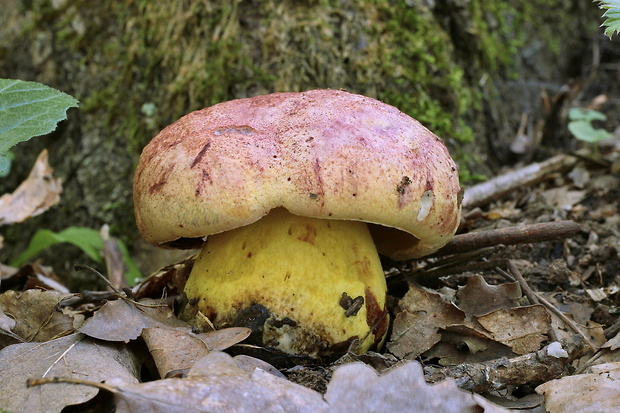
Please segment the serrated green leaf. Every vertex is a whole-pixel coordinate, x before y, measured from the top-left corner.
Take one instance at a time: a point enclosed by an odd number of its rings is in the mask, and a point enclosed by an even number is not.
[[[585,142],[590,143],[595,143],[608,138],[612,135],[607,131],[603,129],[597,129],[593,127],[589,121],[583,120],[576,120],[568,123],[568,128],[571,133],[578,139]]]
[[[602,1],[599,1],[599,7],[606,10],[603,16],[606,19],[601,26],[605,26],[605,34],[610,38],[616,33],[620,32],[620,0],[606,0]]]
[[[8,165],[6,155],[10,148],[20,142],[26,141],[35,136],[43,135],[53,131],[58,123],[66,118],[66,112],[69,108],[78,106],[78,100],[62,92],[39,83],[8,79],[0,79],[0,172],[5,171]]]
[[[69,227],[64,230],[57,233],[46,229],[39,229],[34,235],[25,251],[21,253],[18,257],[11,261],[10,265],[17,267],[31,259],[43,250],[51,246],[61,243],[69,243],[76,246],[96,262],[101,263],[102,259],[100,252],[103,246],[103,242],[98,231],[90,228],[80,227]]]

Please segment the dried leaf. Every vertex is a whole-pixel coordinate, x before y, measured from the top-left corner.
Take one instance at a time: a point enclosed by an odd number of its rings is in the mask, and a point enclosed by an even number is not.
[[[568,314],[578,323],[584,325],[590,320],[594,310],[593,306],[591,304],[577,301],[575,300],[580,298],[564,292],[552,292],[547,293],[538,293],[544,298],[552,304],[556,308],[562,312]]]
[[[165,322],[168,320],[175,320],[179,323],[181,323],[171,312],[169,308],[165,306],[157,309],[139,308],[124,300],[117,300],[108,302],[104,305],[81,327],[77,330],[91,337],[109,341],[123,341],[127,343],[139,337],[143,329],[149,327],[161,327],[165,328],[171,326]]]
[[[193,366],[194,362],[209,353],[209,349],[201,340],[186,332],[176,330],[156,327],[147,327],[142,330],[142,336],[153,358],[161,378],[167,377],[173,372],[188,370]]]
[[[3,311],[3,306],[0,302],[0,329],[7,330],[5,331],[10,331],[15,327],[16,323],[15,319],[6,315]]]
[[[39,155],[27,179],[11,194],[5,194],[0,199],[0,225],[5,225],[19,223],[44,212],[59,201],[62,190],[61,180],[52,176],[53,171],[48,162],[48,151],[44,149]]]
[[[620,334],[616,334],[615,336],[610,339],[604,344],[600,347],[604,348],[608,348],[608,349],[613,351],[618,349],[619,347],[620,349]]]
[[[443,366],[450,366],[465,363],[474,363],[497,359],[504,357],[509,358],[515,355],[507,346],[493,340],[490,334],[478,326],[455,325],[447,327],[442,333],[442,340],[422,355],[426,359],[438,359],[439,364]]]
[[[400,311],[394,321],[391,339],[387,347],[389,351],[397,357],[411,359],[428,350],[442,338],[438,330],[449,325],[463,323],[465,316],[462,311],[451,303],[443,301],[440,295],[425,289],[415,286],[411,286],[408,292],[399,303]]]
[[[457,293],[458,307],[464,311],[469,316],[476,316],[483,315],[498,309],[509,309],[519,305],[522,294],[521,288],[517,282],[505,283],[496,286],[490,285],[479,275],[468,277],[466,286],[459,288]]]
[[[104,224],[100,230],[99,233],[103,242],[103,246],[101,253],[105,262],[107,276],[113,288],[120,290],[128,286],[125,277],[126,267],[121,248],[118,241],[114,238],[110,237],[109,225]]]
[[[11,289],[24,291],[29,289],[52,290],[64,293],[70,293],[69,289],[62,284],[62,280],[56,276],[52,268],[48,266],[44,266],[39,262],[33,262],[21,265],[18,267],[20,268],[3,266],[3,271],[2,282],[2,288],[7,291]]]
[[[6,315],[2,310],[2,305],[0,305],[0,349],[10,345],[20,343],[25,341],[22,338],[10,331],[15,327],[16,323],[14,319]]]
[[[212,352],[195,363],[186,379],[165,379],[139,384],[127,383],[121,380],[110,380],[106,382],[116,388],[115,398],[117,413],[141,411],[174,413],[191,411],[200,412],[256,412],[265,411],[318,412],[325,411],[326,404],[320,394],[304,387],[275,376],[260,369],[256,369],[251,373],[245,371],[227,354],[219,352]]]
[[[138,306],[124,300],[109,301],[103,306],[78,330],[88,336],[108,341],[119,341],[128,342],[137,338],[142,335],[153,357],[159,373],[162,378],[174,373],[182,373],[192,367],[194,361],[209,353],[210,350],[223,350],[247,338],[252,331],[247,328],[232,328],[198,334],[193,333],[190,325],[176,318],[169,307],[165,306],[148,307],[144,306]],[[142,304],[154,304],[155,300],[142,300]]]
[[[251,356],[245,355],[236,355],[234,359],[238,367],[247,372],[251,373],[257,368],[265,371],[274,375],[278,377],[285,378],[284,374],[281,373],[277,368],[263,360]]]
[[[183,291],[184,286],[191,272],[195,261],[196,256],[195,254],[179,262],[165,267],[148,277],[142,282],[134,288],[134,294],[137,299],[148,297],[154,298],[161,297],[163,292],[169,295],[176,295]]]
[[[209,350],[214,351],[222,351],[248,338],[252,331],[250,328],[244,327],[231,327],[225,329],[197,334],[195,336],[201,340],[202,340]]]
[[[408,361],[379,375],[373,369],[362,363],[353,363],[337,368],[326,390],[325,399],[329,404],[329,412],[393,412],[397,411],[422,413],[449,412],[457,413],[466,412],[480,412],[482,406],[486,412],[508,412],[508,411],[485,400],[475,399],[472,394],[459,389],[453,380],[446,380],[434,385],[426,385],[421,365],[414,361]]]
[[[476,318],[478,322],[493,335],[494,339],[508,346],[517,354],[526,354],[540,349],[542,342],[546,339],[547,335],[551,328],[551,318],[543,306],[539,305],[532,306],[512,308],[508,310],[500,309]]]
[[[127,383],[136,383],[139,366],[126,347],[111,343],[98,343],[79,334],[68,336],[43,343],[28,343],[12,345],[0,350],[0,399],[0,405],[3,409],[13,412],[44,413],[59,412],[66,406],[84,402],[94,397],[99,392],[96,388],[71,384],[51,384],[30,388],[26,387],[26,379],[31,378],[54,377],[72,377],[99,382],[114,377],[120,377]]]
[[[566,185],[558,188],[553,188],[542,192],[542,195],[550,206],[570,211],[575,204],[577,204],[584,199],[587,193],[586,191],[570,191]]]
[[[0,295],[0,307],[15,320],[16,324],[12,331],[19,336],[30,342],[34,341],[41,342],[69,334],[73,331],[73,317],[62,313],[58,308],[59,301],[72,295],[53,291],[28,290],[23,292],[8,291]]]
[[[620,363],[615,362],[591,367],[593,374],[583,374],[565,377],[547,382],[537,387],[535,392],[544,395],[545,400],[545,408],[549,413],[572,412],[613,412],[618,411],[618,396],[620,392]]]

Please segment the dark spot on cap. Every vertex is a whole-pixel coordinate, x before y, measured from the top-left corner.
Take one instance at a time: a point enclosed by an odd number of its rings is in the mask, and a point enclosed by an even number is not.
[[[194,168],[201,160],[212,143],[208,142],[203,147],[196,156],[192,162],[190,168]]]
[[[150,186],[149,189],[149,193],[152,194],[159,192],[161,189],[166,183],[165,179],[164,181],[157,182],[157,183]]]
[[[412,183],[411,179],[407,176],[403,176],[400,183],[397,185],[396,189],[397,193],[401,194],[401,195],[405,193],[406,187]]]

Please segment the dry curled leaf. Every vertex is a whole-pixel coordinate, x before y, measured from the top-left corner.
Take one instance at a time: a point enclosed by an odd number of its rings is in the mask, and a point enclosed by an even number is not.
[[[411,359],[421,354],[430,357],[439,357],[441,364],[446,365],[462,362],[477,362],[499,357],[509,357],[515,354],[524,354],[539,349],[551,327],[551,320],[546,310],[540,306],[520,306],[524,299],[518,283],[506,283],[495,286],[489,284],[480,276],[468,277],[468,283],[453,294],[445,292],[441,295],[414,285],[410,286],[409,290],[397,306],[403,311],[398,313],[394,321],[391,340],[388,344],[388,350],[397,357]]]
[[[260,369],[254,369],[251,373],[240,368],[232,357],[220,352],[213,352],[195,362],[186,379],[165,379],[139,384],[126,383],[122,380],[111,380],[106,383],[113,386],[117,412],[133,412],[140,411],[173,413],[178,412],[270,412],[280,411],[313,413],[324,411],[326,405],[320,394],[304,387],[275,376]]]
[[[440,412],[453,413],[480,412],[481,407],[487,412],[506,412],[508,411],[481,398],[474,398],[473,394],[459,389],[453,380],[446,380],[434,385],[429,385],[425,381],[421,365],[414,361],[409,361],[388,370],[379,376],[373,369],[362,363],[353,363],[340,367],[335,371],[327,388],[325,399],[329,404],[329,412],[357,412],[370,411],[431,413]]]
[[[120,300],[110,301],[97,310],[91,319],[77,330],[91,337],[109,341],[122,341],[127,343],[139,337],[143,329],[149,327],[172,327],[167,321],[173,322],[177,325],[187,326],[174,317],[169,308],[165,306],[154,308],[138,307],[128,301]]]
[[[85,323],[77,330],[91,337],[109,341],[119,341],[128,342],[137,338],[142,334],[151,352],[155,351],[160,353],[158,369],[164,378],[171,370],[181,370],[190,368],[189,360],[194,360],[212,350],[223,350],[246,339],[252,331],[248,328],[238,327],[197,334],[192,332],[192,327],[175,316],[170,308],[164,305],[157,305],[158,301],[146,299],[137,304],[124,300],[109,301],[104,305]],[[188,356],[180,356],[184,349],[188,352]],[[145,333],[145,329],[153,329]],[[176,358],[181,357],[184,361]]]
[[[2,310],[2,305],[0,305],[0,349],[1,349],[9,345],[24,342],[24,340],[20,337],[14,333],[12,331],[16,324],[15,320],[11,317],[7,316]]]
[[[137,299],[146,298],[154,298],[161,297],[164,292],[169,296],[178,294],[183,291],[186,282],[189,277],[195,261],[196,253],[192,256],[185,258],[179,262],[163,267],[148,277],[139,284],[133,288],[134,294]]]
[[[486,330],[490,332],[495,340],[510,347],[517,354],[525,354],[539,349],[551,328],[551,318],[543,306],[539,305],[518,307],[507,310],[499,309],[487,314],[478,317],[477,320]]]
[[[441,337],[439,330],[449,325],[463,323],[465,314],[452,303],[444,301],[438,293],[412,285],[407,293],[399,303],[400,311],[394,320],[391,338],[387,348],[391,353],[400,358],[413,359],[440,341]]]
[[[219,330],[196,334],[194,335],[205,344],[210,351],[222,351],[248,338],[252,330],[246,327],[232,327]]]
[[[195,334],[188,328],[158,326],[160,327],[147,327],[142,330],[142,336],[153,358],[161,378],[174,374],[184,374],[192,367],[194,362],[212,351],[218,351],[226,349],[246,339],[252,331],[248,328],[242,327],[234,327],[205,333]]]
[[[171,329],[156,327],[147,327],[142,330],[142,336],[152,356],[159,373],[160,377],[164,378],[174,372],[179,372],[190,369],[195,361],[209,353],[207,346],[199,339],[187,332]]]
[[[6,315],[2,309],[3,307],[0,303],[0,329],[8,331],[10,331],[14,328],[16,324],[15,319]]]
[[[553,413],[568,412],[618,412],[618,395],[620,395],[620,363],[615,362],[591,367],[592,374],[583,374],[565,377],[544,383],[536,388],[537,393],[544,395],[546,411]]]
[[[104,343],[96,342],[78,333],[43,343],[26,343],[12,345],[0,350],[0,406],[9,412],[48,413],[59,412],[66,406],[85,402],[97,395],[98,389],[86,386],[60,383],[28,388],[25,381],[29,378],[72,377],[99,382],[114,377],[121,377],[126,382],[135,384],[139,369],[139,365],[126,347],[113,343]]]
[[[0,295],[0,308],[14,319],[16,323],[12,331],[26,341],[35,341],[40,342],[73,333],[73,317],[60,311],[58,305],[60,301],[72,295],[53,291],[29,290],[18,292],[10,290]]]
[[[472,363],[501,358],[514,356],[514,353],[505,345],[493,340],[488,334],[483,334],[478,330],[469,326],[461,325],[448,326],[443,332],[441,341],[427,351],[422,354],[423,359],[437,359],[439,365],[446,366],[450,366],[465,363]]]
[[[19,223],[44,212],[59,201],[62,190],[61,180],[52,176],[53,171],[48,162],[48,151],[44,149],[39,155],[27,179],[11,194],[5,194],[0,199],[0,225],[5,225]]]
[[[489,285],[480,275],[476,275],[468,277],[466,285],[458,290],[456,296],[458,300],[458,307],[464,311],[469,316],[477,316],[485,314],[498,309],[509,309],[519,305],[522,294],[521,288],[517,282],[505,283],[498,285]]]

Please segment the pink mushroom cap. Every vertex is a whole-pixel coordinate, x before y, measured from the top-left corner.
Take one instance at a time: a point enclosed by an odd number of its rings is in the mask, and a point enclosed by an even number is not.
[[[391,106],[374,99],[338,90],[313,90],[301,93],[277,93],[221,103],[186,115],[160,132],[143,150],[134,179],[134,202],[137,224],[146,241],[165,247],[196,247],[203,243],[207,236],[250,224],[260,219],[274,208],[282,207],[297,215],[325,219],[362,221],[368,223],[378,251],[394,259],[418,258],[435,252],[451,239],[459,225],[461,192],[457,167],[442,140],[414,119]]]

